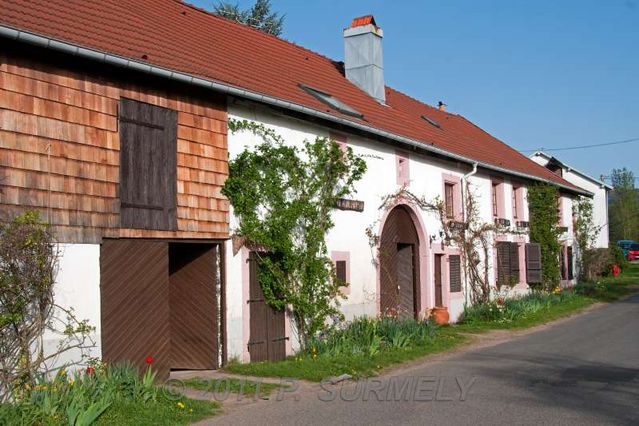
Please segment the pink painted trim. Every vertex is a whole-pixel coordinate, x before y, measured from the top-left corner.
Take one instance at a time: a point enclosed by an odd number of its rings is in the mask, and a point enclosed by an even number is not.
[[[518,243],[519,272],[519,283],[514,287],[520,289],[527,289],[528,287],[526,280],[525,250],[526,238],[523,236],[515,236],[514,241]]]
[[[398,185],[407,186],[409,182],[410,178],[409,157],[408,153],[404,151],[396,150],[396,156],[395,154],[396,164],[396,179]]]
[[[384,211],[378,230],[379,240],[381,243],[381,235],[388,216],[394,208],[401,205],[406,207],[412,219],[418,235],[419,243],[419,251],[420,269],[419,273],[420,291],[420,303],[419,308],[422,314],[426,308],[434,306],[434,300],[433,283],[429,276],[430,244],[426,230],[419,211],[404,200],[398,199]],[[381,314],[380,294],[381,288],[381,266],[377,255],[379,248],[379,241],[376,250],[376,311]]]
[[[512,190],[514,193],[514,198],[517,203],[517,214],[515,214],[514,204],[513,207],[513,219],[518,220],[524,220],[524,206],[523,187],[519,185],[513,185]]]
[[[493,217],[501,218],[505,218],[505,211],[504,188],[504,181],[500,178],[491,178],[491,214],[493,214]],[[493,195],[492,191],[496,191],[497,201],[497,214],[495,217],[493,210]]]
[[[285,309],[285,328],[284,332],[285,336],[289,338],[285,340],[285,354],[288,356],[294,355],[292,347],[292,341],[291,324],[293,320],[292,318],[290,306]]]
[[[453,300],[462,299],[464,296],[464,284],[465,280],[463,276],[462,277],[462,291],[453,293],[450,292],[450,255],[461,255],[461,252],[459,248],[443,246],[443,244],[438,247],[433,249],[433,261],[434,263],[437,255],[443,255],[442,264],[442,302],[445,307],[450,307],[451,301]],[[435,283],[433,274],[433,307],[434,305],[434,287]],[[434,264],[432,269],[434,274],[435,269]],[[463,267],[462,269],[462,273],[463,275]]]
[[[241,260],[242,296],[242,338],[243,344],[242,361],[246,363],[250,362],[250,354],[248,350],[248,345],[250,337],[250,308],[247,302],[250,298],[250,282],[249,253],[247,248],[243,247],[241,250]]]
[[[348,143],[347,136],[346,136],[342,134],[334,132],[330,131],[332,132],[329,132],[329,138],[334,141],[338,144],[342,151],[346,151],[347,149],[347,141]]]
[[[343,294],[347,296],[350,295],[351,290],[350,269],[350,251],[331,251],[331,258],[334,264],[338,261],[346,261],[346,281],[349,285],[344,287],[340,287]]]
[[[453,185],[453,214],[454,220],[461,221],[462,219],[462,212],[461,181],[460,177],[445,173],[442,173],[442,194],[444,202],[446,201],[445,186],[447,183]]]

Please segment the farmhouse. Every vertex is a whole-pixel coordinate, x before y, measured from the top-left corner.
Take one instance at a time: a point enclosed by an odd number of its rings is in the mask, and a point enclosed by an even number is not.
[[[538,181],[556,185],[561,193],[561,219],[569,242],[572,231],[571,206],[573,197],[591,194],[517,152],[462,117],[425,104],[385,85],[383,67],[383,32],[372,16],[357,18],[344,30],[345,61],[340,62],[175,0],[98,2],[82,0],[1,0],[0,11],[0,204],[3,221],[27,209],[37,209],[54,227],[60,242],[61,258],[57,297],[97,326],[95,355],[108,361],[129,360],[142,364],[145,357],[153,354],[163,375],[173,368],[217,368],[231,356],[246,362],[281,358],[295,349],[296,339],[286,312],[274,312],[263,300],[251,249],[231,239],[235,222],[229,204],[220,191],[228,172],[227,160],[258,142],[251,134],[227,132],[227,119],[247,119],[270,126],[292,144],[325,135],[367,157],[368,171],[358,186],[357,200],[343,200],[335,211],[335,227],[327,238],[338,276],[349,284],[342,306],[347,317],[379,314],[396,308],[418,317],[434,306],[447,308],[454,322],[470,299],[460,249],[445,243],[440,219],[400,197],[380,209],[381,200],[403,188],[425,199],[441,198],[445,202],[447,222],[464,222],[464,199],[475,196],[481,221],[499,224],[504,231],[491,236],[495,244],[489,259],[491,284],[514,284],[514,291],[523,292],[540,279],[539,247],[527,238],[527,185]],[[379,260],[365,232],[372,228],[387,255]],[[567,271],[572,271],[573,257],[566,257]]]

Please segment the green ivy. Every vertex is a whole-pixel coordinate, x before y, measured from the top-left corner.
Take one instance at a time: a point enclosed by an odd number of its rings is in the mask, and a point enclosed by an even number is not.
[[[528,186],[528,196],[530,236],[531,241],[540,244],[541,248],[542,272],[542,289],[550,291],[559,285],[560,279],[560,266],[559,261],[560,249],[559,236],[561,233],[558,228],[559,217],[557,209],[558,206],[559,194],[557,187],[547,184],[538,183]]]
[[[305,141],[301,148],[287,145],[282,137],[272,130],[258,123],[230,119],[229,130],[234,133],[247,131],[260,138],[261,142],[252,149],[246,149],[229,163],[229,176],[222,191],[230,201],[239,223],[234,233],[252,243],[266,249],[259,254],[259,280],[268,303],[276,309],[290,307],[295,326],[303,346],[324,327],[329,316],[339,316],[340,286],[345,285],[337,280],[332,262],[327,253],[326,235],[333,226],[332,213],[337,199],[347,197],[355,192],[354,184],[362,178],[366,170],[366,163],[361,157],[354,155],[350,146],[344,153],[334,141],[320,136],[313,141]]]

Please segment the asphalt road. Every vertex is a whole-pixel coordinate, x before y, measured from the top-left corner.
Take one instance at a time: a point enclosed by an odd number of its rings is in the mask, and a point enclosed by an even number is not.
[[[376,379],[343,385],[312,387],[280,396],[274,394],[269,401],[261,401],[228,409],[227,413],[208,420],[207,424],[261,425],[270,424],[344,424],[389,425],[393,424],[490,425],[540,424],[549,425],[639,424],[639,293],[632,297],[591,311],[536,332],[517,337],[510,341],[457,354],[440,361],[431,361]]]

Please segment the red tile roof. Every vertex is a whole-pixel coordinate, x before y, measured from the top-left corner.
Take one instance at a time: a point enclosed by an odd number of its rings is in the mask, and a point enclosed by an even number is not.
[[[461,116],[438,110],[391,88],[386,88],[386,105],[382,105],[345,78],[341,64],[321,55],[284,40],[216,16],[203,10],[176,0],[0,0],[0,25],[27,31],[76,45],[98,50],[266,95],[329,114],[333,116],[411,139],[489,165],[555,182],[569,188],[574,186],[474,125]],[[300,88],[300,83],[331,94],[363,114],[363,119],[341,114]],[[436,121],[441,127],[429,124],[422,115]]]

